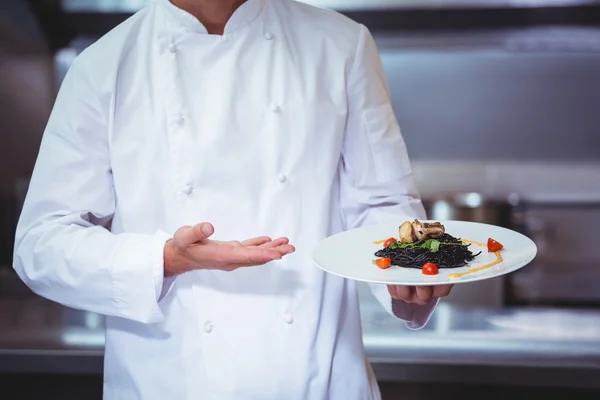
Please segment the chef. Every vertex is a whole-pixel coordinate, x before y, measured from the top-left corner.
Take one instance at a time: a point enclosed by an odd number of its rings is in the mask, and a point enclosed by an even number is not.
[[[63,82],[44,135],[16,236],[14,268],[32,291],[61,304],[106,315],[104,399],[164,399],[356,400],[379,399],[379,391],[363,349],[356,283],[323,272],[311,263],[310,252],[321,239],[343,230],[384,221],[425,217],[405,147],[392,107],[379,55],[368,29],[338,14],[289,0],[155,0],[78,55]],[[386,309],[415,330],[425,325],[440,298],[449,294],[450,287],[391,287],[372,285],[371,290]]]

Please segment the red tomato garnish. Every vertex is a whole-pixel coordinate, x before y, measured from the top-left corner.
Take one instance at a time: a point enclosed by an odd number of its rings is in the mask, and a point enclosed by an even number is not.
[[[429,262],[425,264],[424,264],[422,269],[422,273],[425,275],[436,275],[440,272],[439,271],[437,267],[434,263]]]
[[[502,250],[504,246],[502,244],[491,238],[489,238],[487,244],[488,252],[496,252]]]
[[[391,258],[380,258],[375,261],[375,262],[378,267],[382,269],[386,269],[390,267],[392,262]]]
[[[390,238],[386,240],[384,244],[384,248],[385,248],[389,247],[392,243],[394,243],[398,241],[394,238]]]

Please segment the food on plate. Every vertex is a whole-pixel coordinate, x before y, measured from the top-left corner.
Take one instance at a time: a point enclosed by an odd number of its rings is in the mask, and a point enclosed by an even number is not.
[[[389,258],[380,258],[376,260],[375,263],[378,267],[382,269],[386,269],[390,267],[391,265],[391,261],[393,261]]]
[[[410,221],[405,221],[399,228],[399,234],[400,240],[404,243],[412,243],[417,240],[416,237],[414,230]]]
[[[398,241],[394,238],[391,238],[387,239],[384,243],[384,247],[387,247],[391,245],[393,243]]]
[[[445,228],[440,222],[422,223],[416,219],[412,222],[406,221],[399,226],[399,241],[392,237],[385,240],[374,242],[376,244],[383,244],[383,248],[374,253],[377,258],[374,262],[380,269],[386,269],[394,266],[421,269],[423,275],[439,275],[439,268],[454,268],[463,267],[480,255],[481,251],[475,254],[469,249],[471,245],[487,248],[488,252],[496,254],[496,261],[464,272],[447,275],[451,279],[456,279],[469,274],[475,273],[501,263],[503,259],[501,253],[504,247],[501,243],[492,238],[488,238],[487,244],[455,237],[445,232]]]
[[[437,267],[434,263],[428,262],[423,265],[422,272],[425,275],[435,275],[439,274],[439,271]]]
[[[496,252],[502,250],[504,246],[502,244],[495,240],[491,238],[489,238],[487,244],[488,253],[489,252]]]
[[[433,263],[438,268],[455,268],[464,266],[482,252],[474,254],[469,250],[470,244],[446,233],[443,225],[439,222],[425,223],[416,220],[412,222],[406,221],[399,227],[400,241],[387,240],[383,249],[376,252],[375,256],[391,260],[390,265],[412,268],[422,269],[426,263]]]
[[[487,269],[496,265],[504,261],[503,260],[503,259],[500,251],[496,251],[495,254],[497,258],[494,262],[480,266],[480,267],[470,269],[467,271],[460,273],[449,274],[448,277],[450,279],[457,279],[462,277],[463,276],[478,272]]]
[[[443,237],[445,233],[444,227],[440,222],[430,223],[422,223],[416,219],[412,223],[408,221],[404,222],[399,229],[400,240],[404,243],[409,244],[430,239],[435,239]]]
[[[487,247],[488,251],[495,253],[496,257],[495,261],[467,271],[466,272],[451,274],[448,277],[451,279],[457,279],[463,276],[474,273],[478,272],[491,267],[503,262],[501,252],[504,247],[501,243],[492,238],[488,238],[487,245],[479,242],[462,240],[465,242],[471,243],[481,247]]]

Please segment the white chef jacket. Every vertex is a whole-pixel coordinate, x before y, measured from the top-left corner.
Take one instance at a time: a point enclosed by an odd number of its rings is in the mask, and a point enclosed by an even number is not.
[[[378,399],[379,391],[363,349],[356,283],[323,272],[311,263],[311,250],[320,240],[339,231],[392,218],[399,220],[423,217],[424,212],[412,176],[407,151],[392,109],[380,57],[368,29],[338,14],[289,0],[248,0],[232,16],[222,36],[209,34],[197,19],[165,0],[156,0],[95,43],[76,58],[63,83],[46,130],[17,231],[14,268],[33,291],[58,303],[107,315],[104,395],[106,399],[255,399],[259,400]],[[231,272],[200,270],[163,280],[164,244],[180,226],[209,221],[217,228],[213,239],[232,240],[264,235],[289,237],[298,251],[281,261]],[[384,307],[416,330],[426,323],[437,302],[420,307],[392,300],[384,285],[371,288]]]

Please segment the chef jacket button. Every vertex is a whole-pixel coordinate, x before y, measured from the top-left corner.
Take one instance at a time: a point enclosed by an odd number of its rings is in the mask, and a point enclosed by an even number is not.
[[[284,316],[284,320],[287,324],[291,324],[295,321],[294,320],[293,316],[289,314],[285,314]]]
[[[271,32],[265,32],[264,37],[268,40],[272,40],[274,38],[274,34]]]
[[[281,107],[279,105],[275,104],[274,103],[271,107],[271,111],[276,114],[280,113],[281,111]]]
[[[181,114],[179,114],[176,118],[175,120],[176,124],[182,126],[185,122],[185,117]]]
[[[183,193],[187,195],[191,195],[194,189],[193,186],[189,185],[187,185],[183,187]]]
[[[205,323],[204,328],[204,329],[206,333],[211,333],[213,329],[213,324],[209,321]]]
[[[283,183],[287,181],[287,176],[284,174],[279,174],[277,179],[278,179],[279,182]]]
[[[177,51],[177,48],[175,44],[171,43],[168,46],[168,48],[169,52],[174,53],[178,52]]]

